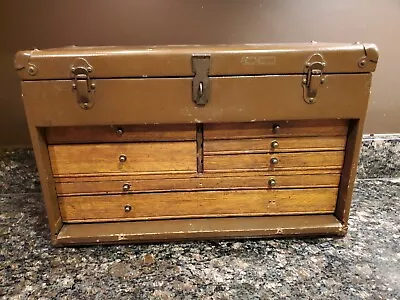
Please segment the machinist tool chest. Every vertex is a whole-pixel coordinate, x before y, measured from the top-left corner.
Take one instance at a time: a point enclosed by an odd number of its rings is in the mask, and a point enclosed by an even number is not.
[[[371,81],[371,74],[376,68],[378,53],[374,44],[328,44],[315,42],[303,44],[125,47],[72,47],[44,50],[22,51],[16,54],[15,67],[22,81],[22,95],[41,182],[53,244],[59,246],[86,244],[227,238],[249,238],[273,236],[344,235],[347,231],[348,217]]]

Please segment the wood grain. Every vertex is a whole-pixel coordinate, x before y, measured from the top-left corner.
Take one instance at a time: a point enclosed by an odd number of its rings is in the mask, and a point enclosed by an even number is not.
[[[287,121],[265,122],[239,123],[220,123],[204,124],[204,140],[215,139],[233,139],[270,137],[311,136],[346,136],[347,132],[348,122],[347,120],[305,120],[301,121]],[[275,133],[273,129],[275,125],[279,125],[280,129],[278,133]]]
[[[341,168],[343,163],[344,155],[344,151],[328,151],[324,152],[314,152],[292,153],[260,154],[219,155],[204,156],[204,163],[205,171],[212,170],[254,169],[268,169],[270,170],[288,168],[317,168],[334,167]],[[271,158],[278,158],[278,163],[274,165],[270,163]]]
[[[249,139],[216,140],[208,140],[204,142],[204,151],[205,155],[231,154],[252,153],[285,152],[315,151],[338,150],[345,150],[346,138],[345,136],[339,136],[327,137],[321,136],[323,137],[297,137],[287,138],[283,137],[277,138]],[[278,148],[274,148],[270,145],[274,142],[278,142]]]
[[[159,180],[155,179],[136,179],[131,177],[127,177],[123,180],[91,181],[81,182],[81,181],[57,183],[56,187],[58,195],[63,196],[93,194],[118,194],[125,193],[175,191],[221,190],[224,189],[260,189],[271,188],[275,189],[286,188],[328,187],[337,187],[340,179],[340,174],[316,174],[313,175],[289,176],[291,175],[238,177],[207,177],[167,179]],[[273,178],[277,185],[270,187],[268,181]],[[123,184],[128,184],[130,188],[127,192],[123,190]]]
[[[59,144],[70,143],[68,144],[81,143],[130,142],[151,141],[181,141],[196,140],[196,131],[195,124],[186,124],[156,125],[152,124],[150,125],[124,125],[102,126],[78,126],[74,127],[70,126],[64,127],[52,127],[46,128],[46,136],[48,144]],[[122,129],[122,134],[117,134],[118,129]]]
[[[128,219],[159,219],[220,216],[243,216],[291,214],[303,214],[332,213],[335,208],[338,188],[319,188],[317,189],[273,190],[259,190],[220,192],[190,192],[120,195],[94,196],[59,197],[60,209],[64,222],[82,222],[89,221],[93,222],[100,221]],[[124,209],[126,205],[130,205],[133,209],[128,213]]]
[[[101,144],[58,145],[52,145],[48,146],[53,172],[55,174],[98,173],[106,172],[115,173],[158,171],[196,171],[196,143],[194,142],[177,142],[165,143],[161,142],[135,143]],[[119,160],[120,155],[125,155],[127,158],[126,162],[121,163]]]

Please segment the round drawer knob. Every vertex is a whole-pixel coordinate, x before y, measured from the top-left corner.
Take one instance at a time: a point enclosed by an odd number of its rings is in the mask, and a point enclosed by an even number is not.
[[[276,180],[274,178],[270,178],[268,181],[268,185],[271,187],[277,186],[276,185]]]
[[[119,162],[123,163],[127,161],[127,156],[123,154],[119,156]]]
[[[126,184],[123,184],[122,189],[124,192],[125,190],[125,192],[130,190],[131,185],[129,183],[125,183]]]
[[[126,212],[130,212],[132,210],[132,206],[128,204],[126,206],[125,204],[124,211]]]
[[[278,159],[274,157],[272,158],[271,158],[270,162],[272,162],[270,163],[274,165],[278,164]]]
[[[279,145],[278,141],[275,140],[271,142],[271,148],[276,149],[280,146]]]
[[[120,137],[121,136],[124,134],[124,130],[122,128],[118,128],[116,131],[116,135]]]
[[[280,126],[276,124],[274,125],[273,126],[273,133],[277,134],[278,133],[280,132]]]

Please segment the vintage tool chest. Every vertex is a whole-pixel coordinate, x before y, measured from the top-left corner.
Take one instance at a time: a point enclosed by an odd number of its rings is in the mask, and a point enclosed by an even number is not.
[[[344,235],[347,231],[348,217],[371,81],[371,73],[376,67],[378,55],[375,44],[348,44],[304,43],[300,44],[129,47],[70,47],[58,49],[23,51],[16,54],[15,67],[22,81],[22,94],[41,182],[53,244],[58,246],[103,243],[117,243],[172,240],[307,235]]]

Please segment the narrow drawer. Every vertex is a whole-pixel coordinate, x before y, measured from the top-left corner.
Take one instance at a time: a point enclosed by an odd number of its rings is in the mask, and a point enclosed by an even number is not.
[[[101,144],[54,145],[48,147],[52,169],[54,175],[85,174],[114,173],[157,172],[190,171],[196,172],[197,167],[196,162],[196,142],[159,142],[137,143]]]
[[[290,137],[292,138],[283,137],[255,139],[242,139],[220,140],[206,140],[204,143],[204,151],[205,155],[233,154],[250,153],[286,152],[313,151],[340,150],[345,150],[346,136],[340,136],[326,137],[322,137]]]
[[[61,214],[64,222],[87,222],[125,220],[187,218],[202,217],[250,216],[261,215],[278,215],[311,214],[333,213],[336,204],[337,188],[319,188],[315,189],[271,190],[220,191],[142,194],[93,196],[60,197],[59,201]]]
[[[222,123],[204,124],[204,140],[221,139],[236,139],[257,138],[266,137],[317,136],[346,136],[348,128],[348,120],[304,120],[300,121],[285,121],[263,122],[241,123]]]
[[[223,170],[233,170],[237,169],[248,170],[260,170],[265,169],[269,170],[288,169],[299,168],[303,169],[312,168],[317,168],[321,169],[328,168],[342,168],[344,157],[344,151],[326,151],[322,152],[307,152],[285,153],[261,154],[248,154],[226,155],[212,155],[204,157],[204,171]]]
[[[70,127],[54,127],[46,128],[46,136],[48,144],[62,144],[85,143],[124,142],[158,141],[188,141],[196,139],[196,126],[193,124],[172,124],[170,125],[147,125],[95,126],[90,126],[84,127],[80,126]]]
[[[254,176],[207,177],[203,176],[199,177],[175,178],[153,179],[139,179],[128,176],[122,180],[101,180],[102,177],[92,178],[76,178],[72,181],[68,182],[65,181],[56,183],[57,194],[61,196],[98,194],[119,194],[145,192],[187,191],[215,190],[232,189],[263,189],[268,188],[272,189],[290,188],[325,187],[338,187],[340,178],[340,173],[334,174],[314,174],[292,175],[271,175],[269,174]],[[86,181],[81,180],[86,179]]]

